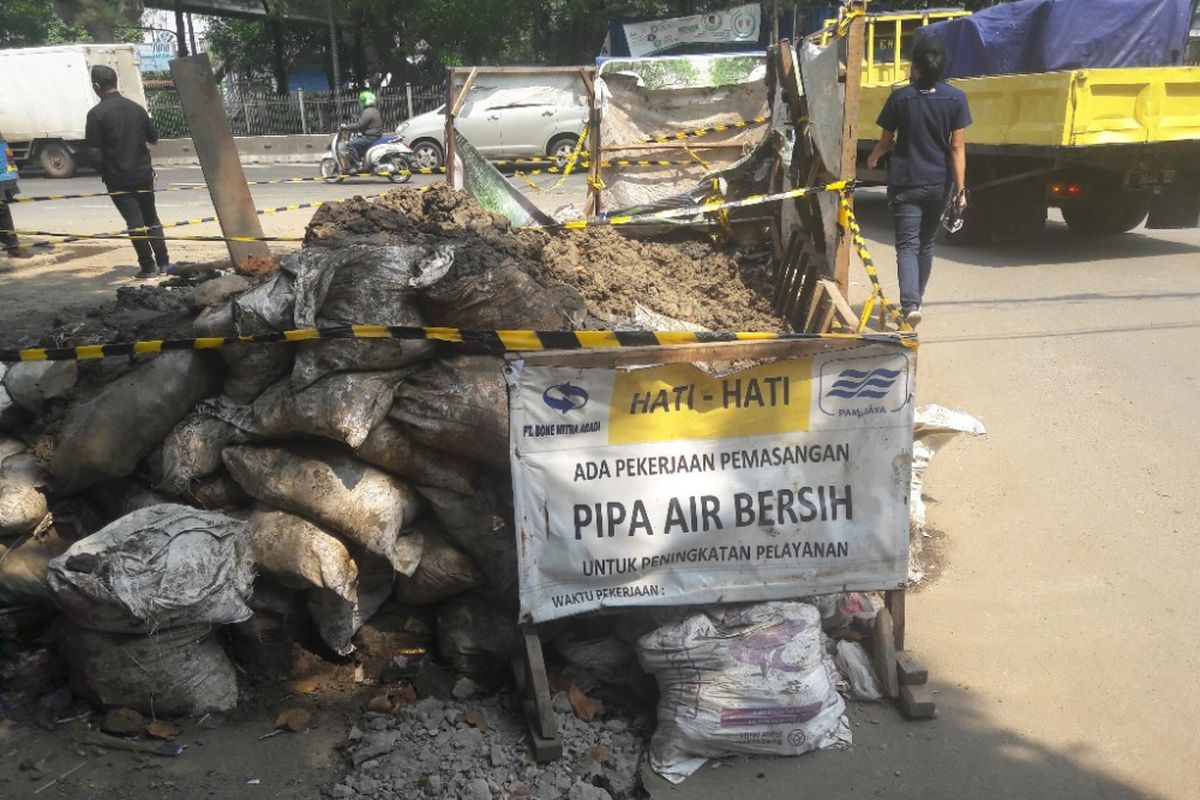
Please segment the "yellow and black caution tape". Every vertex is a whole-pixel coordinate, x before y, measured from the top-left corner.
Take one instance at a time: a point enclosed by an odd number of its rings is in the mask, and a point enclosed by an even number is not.
[[[79,234],[37,230],[5,230],[0,233],[12,234],[20,236],[41,236],[73,241],[78,240],[144,240],[189,241],[240,242],[304,242],[303,237],[266,236],[261,237],[243,236],[226,237],[220,236],[153,236],[146,234],[132,234],[126,231],[111,233]]]
[[[673,133],[657,136],[646,137],[638,142],[639,144],[658,143],[664,143],[701,137],[724,132],[752,127],[768,122],[768,117],[763,116],[724,124],[720,124],[702,128],[681,130]],[[620,149],[620,145],[614,145],[611,149]]]
[[[22,349],[0,349],[0,362],[39,361],[77,361],[184,350],[211,350],[234,344],[264,344],[318,340],[382,339],[474,344],[509,352],[556,350],[585,350],[730,342],[825,340],[879,342],[911,347],[916,345],[915,337],[907,334],[731,332],[649,331],[553,331],[517,330],[476,331],[453,328],[364,325],[340,326],[302,329],[257,335],[103,343],[66,347],[38,347]]]
[[[526,184],[539,193],[546,193],[559,189],[573,170],[580,158],[580,154],[588,133],[589,125],[585,123],[570,156],[562,169],[561,177],[552,186],[545,188],[539,186],[527,177],[525,173],[519,170],[514,173],[515,176],[522,177]],[[540,172],[539,169],[532,172]]]
[[[532,228],[542,227],[547,228],[581,229],[591,227],[614,226],[651,223],[682,217],[711,213],[775,202],[824,191],[843,192],[850,187],[849,181],[839,181],[822,186],[803,187],[772,194],[756,194],[737,200],[677,208],[637,215],[618,215],[599,220],[575,220],[548,226],[528,226]]]
[[[873,260],[868,250],[860,227],[854,214],[847,195],[843,192],[840,199],[840,205],[844,224],[850,235],[852,244],[864,266],[873,288],[872,292],[864,306],[860,319],[858,331],[864,332],[877,302],[886,311],[901,332],[907,333],[913,330],[901,315],[899,311],[888,299],[879,280]]]

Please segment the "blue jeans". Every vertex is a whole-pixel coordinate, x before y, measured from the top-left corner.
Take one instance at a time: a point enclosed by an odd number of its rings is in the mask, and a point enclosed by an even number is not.
[[[888,198],[894,222],[901,308],[905,310],[922,305],[923,294],[931,273],[935,240],[948,195],[948,188],[940,184],[933,185],[888,187]]]

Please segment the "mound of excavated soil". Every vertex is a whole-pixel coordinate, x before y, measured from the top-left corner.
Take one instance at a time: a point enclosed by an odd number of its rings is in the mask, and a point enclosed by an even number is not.
[[[515,264],[541,285],[564,284],[580,293],[597,325],[628,322],[638,306],[656,313],[714,330],[780,330],[782,321],[772,313],[767,294],[768,279],[763,265],[741,264],[730,254],[703,240],[668,243],[627,239],[615,229],[598,226],[581,230],[515,230],[503,217],[486,212],[472,197],[437,183],[428,190],[396,189],[369,202],[361,198],[322,206],[313,217],[305,237],[308,244],[381,243],[454,244],[455,252],[454,276],[468,275]]]

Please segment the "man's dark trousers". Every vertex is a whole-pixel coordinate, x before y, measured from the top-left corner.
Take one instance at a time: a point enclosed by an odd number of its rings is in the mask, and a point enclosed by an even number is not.
[[[135,238],[132,242],[138,257],[139,265],[142,272],[154,272],[158,268],[169,265],[168,249],[162,237],[163,229],[157,214],[152,184],[124,190],[109,190],[127,192],[113,195],[112,201],[122,216],[130,233],[136,236],[145,236],[156,237],[149,240]]]

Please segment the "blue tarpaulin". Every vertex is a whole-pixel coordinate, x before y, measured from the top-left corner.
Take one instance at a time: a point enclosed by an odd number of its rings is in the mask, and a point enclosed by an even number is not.
[[[988,8],[970,16],[933,24],[918,31],[917,42],[926,37],[939,37],[948,51],[949,61],[945,77],[958,78],[991,75],[1044,72],[1084,68],[1143,67],[1181,64],[1190,25],[1191,0],[1024,0]]]

